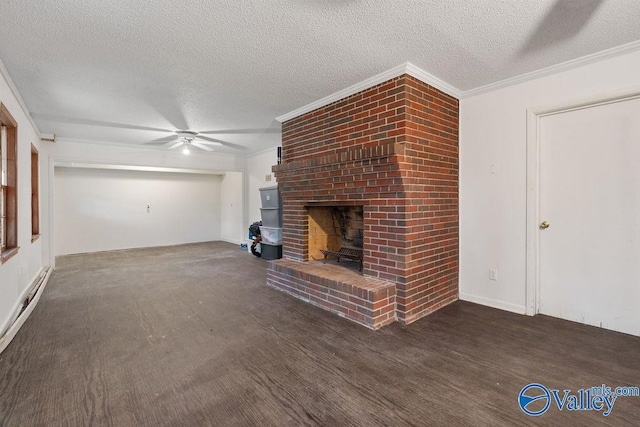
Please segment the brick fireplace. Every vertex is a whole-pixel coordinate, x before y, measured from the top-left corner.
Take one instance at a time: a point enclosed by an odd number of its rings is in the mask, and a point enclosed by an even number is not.
[[[282,164],[274,166],[283,202],[283,259],[269,262],[267,284],[374,329],[395,321],[410,323],[458,299],[458,100],[409,75],[403,75],[283,123]],[[362,272],[334,262],[322,263],[320,251],[323,246],[333,251],[342,246],[360,247],[363,255]]]

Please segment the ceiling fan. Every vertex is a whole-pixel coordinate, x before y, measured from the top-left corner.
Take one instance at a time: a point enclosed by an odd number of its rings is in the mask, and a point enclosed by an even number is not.
[[[149,145],[162,145],[169,149],[173,149],[182,148],[183,155],[189,154],[193,147],[208,152],[213,152],[215,146],[229,145],[233,147],[233,144],[228,143],[208,137],[202,135],[194,131],[184,130],[182,131],[176,131],[174,135],[168,136],[144,144]]]
[[[167,121],[173,125],[175,130],[142,125],[121,123],[74,117],[70,117],[39,113],[32,113],[33,118],[60,123],[94,126],[100,127],[151,132],[161,132],[168,135],[154,140],[141,143],[145,145],[161,146],[166,149],[174,149],[182,147],[183,151],[190,151],[192,147],[205,151],[214,151],[214,146],[221,146],[235,150],[242,151],[248,150],[246,146],[232,143],[225,140],[210,137],[204,135],[231,135],[280,133],[280,129],[271,126],[264,128],[235,128],[208,130],[199,132],[188,130],[188,125],[181,112],[177,111],[172,114],[164,114],[163,117],[168,116]]]

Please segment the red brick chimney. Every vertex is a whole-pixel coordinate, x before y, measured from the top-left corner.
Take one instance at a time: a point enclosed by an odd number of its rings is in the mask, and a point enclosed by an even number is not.
[[[409,75],[403,75],[283,123],[283,163],[274,167],[283,203],[283,259],[270,262],[267,283],[293,295],[375,329],[394,321],[410,323],[458,299],[458,100]],[[356,206],[361,209],[363,233],[362,243],[363,265],[362,272],[340,270],[337,264],[331,273],[328,266],[311,258],[309,249],[310,209],[318,206]]]

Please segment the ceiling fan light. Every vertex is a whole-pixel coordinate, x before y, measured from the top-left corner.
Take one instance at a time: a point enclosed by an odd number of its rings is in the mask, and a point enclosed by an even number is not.
[[[188,146],[186,145],[185,145],[182,151],[183,154],[186,155],[190,154],[190,150]]]

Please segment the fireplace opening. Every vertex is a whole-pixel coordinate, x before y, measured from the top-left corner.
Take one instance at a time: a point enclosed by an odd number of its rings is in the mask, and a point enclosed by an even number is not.
[[[328,264],[337,264],[354,267],[360,272],[362,268],[364,233],[364,218],[362,206],[307,206],[309,228],[308,239],[309,259],[321,261]]]

